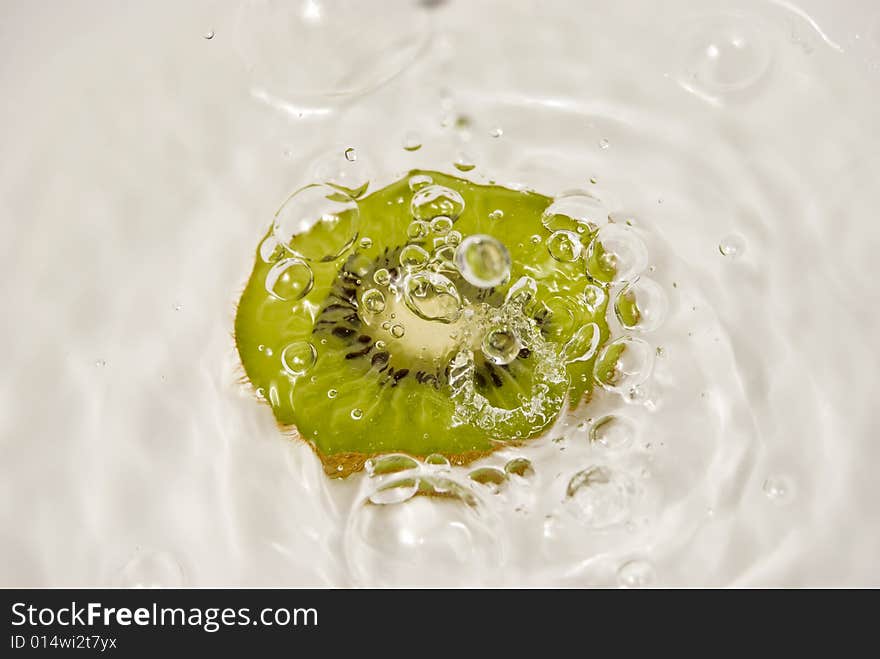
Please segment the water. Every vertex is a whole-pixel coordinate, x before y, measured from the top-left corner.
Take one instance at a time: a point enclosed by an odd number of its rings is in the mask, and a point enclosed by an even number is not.
[[[0,30],[1,86],[15,102],[0,107],[4,154],[0,183],[6,360],[3,374],[2,585],[335,585],[426,582],[549,585],[879,585],[880,532],[874,522],[876,443],[871,398],[878,385],[875,252],[880,244],[873,190],[880,174],[880,138],[873,133],[880,78],[880,10],[870,3],[824,1],[667,3],[659,15],[648,2],[442,3],[390,2],[382,15],[360,2],[150,4],[133,9],[95,0],[72,8],[53,6],[54,21],[32,3],[13,3]],[[586,219],[609,229],[616,259],[663,290],[661,323],[631,333],[644,343],[640,362],[620,365],[626,385],[596,397],[584,418],[562,423],[543,439],[501,451],[467,468],[427,459],[379,494],[372,478],[329,481],[308,446],[285,438],[240,379],[230,332],[234,307],[257,245],[284,198],[316,180],[335,180],[358,196],[418,166],[566,197],[574,191],[605,213]],[[530,463],[495,489],[467,477],[475,469],[500,469],[522,458]],[[455,198],[430,198],[420,230],[441,214],[455,220]],[[294,298],[307,280],[299,266],[274,281]],[[574,477],[594,467],[608,478],[580,485],[567,494]],[[260,253],[270,262],[314,256],[282,253],[269,242]],[[305,348],[286,354],[297,373],[309,362]],[[409,496],[416,481],[445,497]],[[618,428],[596,425],[608,415],[624,420]]]

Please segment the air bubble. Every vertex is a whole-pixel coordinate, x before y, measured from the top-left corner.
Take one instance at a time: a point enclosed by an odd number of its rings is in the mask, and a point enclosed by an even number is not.
[[[587,361],[595,355],[601,338],[601,331],[596,323],[591,322],[578,328],[571,338],[566,342],[563,352],[566,363]]]
[[[490,136],[494,138],[499,138],[503,136],[504,132],[502,128],[497,126],[490,130]]]
[[[655,280],[645,277],[640,277],[626,285],[617,295],[614,305],[615,313],[619,321],[624,328],[641,332],[648,332],[656,330],[662,323],[667,313],[668,301],[664,290]]]
[[[482,288],[491,288],[505,283],[510,276],[511,258],[507,249],[499,240],[487,235],[478,234],[469,236],[460,243],[455,252],[454,259],[456,266],[466,281],[475,286]]]
[[[365,470],[369,477],[374,477],[386,476],[392,474],[397,474],[418,468],[418,461],[408,455],[395,453],[396,454],[387,454],[366,460],[365,465]]]
[[[345,159],[349,162],[355,162],[357,159],[357,154],[355,149],[351,147],[345,149],[344,154]]]
[[[386,300],[384,294],[379,289],[371,288],[364,292],[361,298],[362,307],[371,314],[378,314],[384,311],[386,307]]]
[[[582,250],[582,246],[579,238],[577,234],[570,231],[556,231],[548,238],[546,243],[548,251],[553,258],[560,262],[574,262],[580,257]]]
[[[589,283],[584,290],[583,297],[587,307],[591,315],[596,315],[600,310],[606,299],[606,292],[600,287]]]
[[[635,423],[628,417],[616,415],[606,415],[597,420],[593,425],[590,431],[590,441],[606,449],[613,450],[622,450],[627,448],[633,443],[636,432]]]
[[[414,132],[407,132],[403,139],[402,145],[404,150],[411,152],[419,150],[422,146],[422,141],[420,136]]]
[[[791,499],[791,484],[787,478],[781,477],[772,477],[766,479],[762,485],[762,489],[766,497],[775,503],[780,504],[788,503]]]
[[[741,255],[745,250],[745,241],[740,235],[732,234],[723,238],[719,245],[719,250],[722,255],[732,258],[735,258]]]
[[[513,330],[501,327],[503,328],[493,328],[486,332],[481,345],[483,354],[493,363],[497,365],[505,365],[510,363],[517,358],[518,354],[522,347],[519,338]]]
[[[364,237],[360,240],[359,244],[362,249],[368,249],[372,247],[373,243],[372,239],[368,237]]]
[[[487,487],[494,492],[499,492],[507,482],[508,478],[507,473],[503,470],[496,467],[485,467],[477,468],[469,472],[468,477],[474,482]]]
[[[388,270],[384,268],[380,268],[375,271],[373,275],[373,280],[376,284],[380,286],[385,287],[389,285],[391,281],[391,276]]]
[[[328,398],[333,399],[337,398],[338,392],[338,391],[334,389],[328,389],[327,394]]]
[[[607,529],[623,525],[630,519],[633,502],[637,491],[635,485],[627,475],[614,471],[604,466],[591,466],[576,473],[570,480],[566,490],[565,507],[568,513],[585,526],[598,530]]]
[[[598,142],[599,146],[601,150],[606,150],[610,147],[610,143],[608,139],[603,138]]]
[[[627,562],[620,566],[617,572],[617,582],[620,587],[625,588],[640,588],[653,585],[655,578],[655,572],[652,564],[643,560],[633,560]]]
[[[434,183],[433,182],[432,176],[421,174],[411,176],[408,180],[408,186],[414,193]]]
[[[584,192],[578,191],[571,191],[555,198],[553,202],[542,214],[541,220],[544,227],[551,232],[562,230],[574,232],[580,234],[590,233],[598,227],[607,223],[608,209],[596,198]]]
[[[442,236],[448,234],[453,227],[453,223],[451,219],[445,216],[438,216],[431,221],[430,225],[433,232],[438,235]]]
[[[645,341],[632,337],[621,337],[605,345],[600,352],[594,366],[594,375],[598,383],[608,390],[623,393],[645,382],[650,375],[653,365],[654,350]]]
[[[648,257],[647,249],[642,241],[631,228],[615,224],[607,224],[600,229],[590,244],[587,256],[587,272],[593,278],[600,281],[615,283],[632,280],[647,267]]]
[[[534,475],[534,469],[530,460],[520,457],[522,458],[513,458],[506,463],[504,469],[509,474],[523,478],[527,478]]]
[[[461,153],[457,158],[453,164],[456,169],[462,172],[468,172],[473,170],[476,166],[472,157],[465,153]]]
[[[425,238],[429,232],[429,227],[428,223],[417,220],[410,223],[407,228],[407,235],[410,240],[419,240]]]
[[[492,220],[496,220],[496,221],[501,219],[505,216],[503,211],[499,209],[496,209],[489,213],[489,218]]]
[[[203,38],[207,40],[210,40],[214,38],[215,34],[216,33],[212,30],[205,33],[204,32]]]
[[[390,505],[402,503],[410,499],[417,494],[419,487],[419,480],[416,478],[405,478],[382,484],[378,487],[370,494],[369,499],[370,503],[378,505]]]
[[[408,272],[414,272],[423,269],[428,263],[430,256],[427,251],[418,245],[411,244],[404,247],[401,251],[399,257],[399,261],[402,268]]]
[[[301,259],[295,258],[288,258],[280,261],[273,266],[266,275],[265,286],[267,292],[277,299],[284,301],[294,301],[300,299],[309,293],[314,283],[313,273],[309,265]]]
[[[418,190],[413,197],[411,204],[411,211],[414,218],[418,220],[430,220],[441,215],[446,216],[455,221],[460,215],[464,209],[465,204],[461,195],[456,191],[441,185],[432,184]]]
[[[435,470],[442,471],[448,470],[451,466],[449,460],[444,455],[435,453],[430,455],[425,458],[424,463]]]
[[[317,360],[317,351],[314,345],[306,341],[297,341],[286,346],[281,353],[281,358],[282,366],[288,374],[295,376],[299,376],[310,370],[315,364]]]
[[[328,185],[314,184],[302,188],[290,196],[275,216],[273,233],[277,241],[294,254],[308,261],[322,262],[336,260],[353,245],[358,236],[360,218],[357,203],[343,192]]]
[[[360,420],[363,418],[364,412],[359,408],[355,408],[351,410],[350,415],[353,420]]]
[[[405,334],[405,329],[403,325],[397,324],[393,324],[390,330],[391,334],[396,338],[402,338]]]
[[[404,281],[404,300],[408,308],[421,318],[425,320],[451,323],[458,319],[461,313],[462,305],[460,296],[453,282],[443,275],[429,271],[422,271],[406,277]]]
[[[462,239],[462,235],[460,232],[453,230],[448,233],[445,240],[446,244],[453,247],[457,247],[461,243]]]

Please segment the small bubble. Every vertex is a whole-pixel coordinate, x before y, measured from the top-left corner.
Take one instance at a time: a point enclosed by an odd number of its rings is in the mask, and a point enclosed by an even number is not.
[[[179,303],[175,303],[173,306],[173,310],[178,312],[182,310],[183,309],[183,305]]]
[[[624,328],[641,332],[648,332],[656,330],[662,323],[666,315],[668,304],[666,293],[660,285],[652,279],[645,277],[640,277],[627,284],[618,294],[614,303],[615,313],[619,321]]]
[[[454,221],[458,218],[464,209],[465,203],[461,195],[456,191],[444,186],[432,184],[419,189],[413,196],[411,204],[411,210],[413,217],[417,220],[430,220],[442,215],[448,217]]]
[[[530,241],[531,243],[536,245],[541,243],[543,238],[539,235],[535,234],[530,237]]]
[[[623,588],[637,588],[649,586],[654,583],[655,575],[653,566],[649,562],[641,560],[632,560],[621,565],[617,572],[617,581],[619,586]]]
[[[286,346],[283,350],[281,356],[281,361],[284,368],[290,375],[298,376],[303,374],[309,370],[315,365],[317,358],[317,350],[311,343],[304,341],[297,341]]]
[[[788,479],[781,477],[770,477],[765,480],[762,486],[762,490],[767,498],[775,503],[780,504],[787,503],[791,497],[791,487]]]
[[[653,365],[654,351],[646,342],[639,338],[624,336],[606,344],[599,353],[594,365],[594,376],[599,384],[610,391],[624,393],[633,387],[644,383],[650,375]]]
[[[274,218],[273,233],[278,243],[296,256],[308,261],[321,262],[334,260],[346,252],[356,242],[360,220],[358,205],[353,199],[333,186],[321,184],[312,184],[299,189],[288,198]]]
[[[495,467],[482,467],[472,470],[468,475],[469,479],[476,483],[486,486],[495,493],[499,492],[503,486],[507,483],[508,477],[506,472],[499,468]]]
[[[367,237],[363,237],[360,241],[360,245],[362,249],[369,249],[373,244],[373,242],[371,238]]]
[[[394,337],[399,339],[403,337],[405,333],[405,329],[401,324],[396,324],[391,327],[391,333]]]
[[[399,261],[402,268],[408,272],[414,272],[423,269],[428,263],[430,256],[427,251],[418,245],[410,244],[402,249],[399,256]]]
[[[373,279],[376,284],[383,287],[388,286],[391,280],[390,274],[388,270],[384,268],[380,268],[375,271],[373,275]]]
[[[408,179],[409,189],[415,192],[432,184],[433,180],[431,176],[419,174],[421,175],[414,175]]]
[[[304,261],[298,258],[287,258],[276,263],[267,273],[265,281],[265,290],[275,298],[284,301],[294,301],[300,299],[309,293],[314,283],[313,273],[309,265]]]
[[[489,218],[496,221],[501,219],[504,217],[504,213],[501,209],[496,209],[489,213]]]
[[[740,235],[732,234],[723,238],[719,245],[719,250],[722,255],[733,258],[740,256],[745,251],[745,241]]]
[[[627,417],[614,415],[606,415],[596,421],[590,431],[590,441],[610,450],[623,450],[632,444],[636,433],[635,423]]]
[[[530,460],[526,458],[521,457],[519,458],[513,458],[506,463],[504,469],[508,474],[518,476],[522,478],[527,478],[534,475],[534,469]]]
[[[602,138],[599,142],[599,148],[603,150],[607,150],[610,146],[609,140],[608,139]]]
[[[497,327],[489,330],[485,335],[482,342],[482,352],[490,361],[497,365],[505,365],[510,363],[517,358],[518,354],[522,347],[521,343],[516,333],[507,328],[501,327]]]
[[[422,146],[422,141],[420,136],[414,132],[409,132],[404,135],[402,145],[403,149],[409,152],[413,152],[419,150]]]
[[[446,244],[455,247],[461,243],[462,239],[462,233],[453,230],[448,233],[445,240]]]
[[[645,245],[633,229],[619,224],[607,224],[600,229],[589,246],[587,256],[587,272],[592,278],[613,283],[632,280],[648,266],[648,255]]]
[[[429,231],[429,226],[427,222],[416,220],[407,225],[407,235],[410,240],[419,240],[426,237]]]
[[[468,172],[474,169],[476,166],[472,157],[467,154],[461,153],[457,158],[454,163],[456,169],[462,172]]]
[[[328,398],[333,399],[337,398],[338,392],[338,391],[334,389],[328,389],[327,394]]]
[[[384,350],[386,346],[386,343],[382,340],[380,339],[375,342],[375,346],[376,350]]]
[[[358,420],[362,419],[364,414],[362,410],[359,408],[355,408],[351,410],[350,415],[353,420]]]
[[[386,302],[384,294],[378,289],[372,288],[363,293],[361,300],[363,307],[369,312],[373,314],[378,314],[385,310],[386,306]]]
[[[438,216],[432,220],[430,225],[433,232],[438,235],[447,235],[454,225],[451,219],[445,216]]]
[[[551,256],[556,260],[560,262],[574,262],[580,257],[582,250],[582,245],[579,238],[575,232],[561,230],[553,233],[547,240],[547,248]]]
[[[216,33],[212,30],[209,31],[203,34],[203,38],[207,40],[210,40],[214,38],[215,34]]]
[[[502,137],[504,133],[503,129],[499,126],[496,126],[490,130],[490,136],[494,138],[498,138]]]
[[[589,466],[573,475],[567,486],[565,504],[569,512],[584,525],[597,530],[621,526],[630,520],[631,507],[636,494],[636,489],[632,479],[625,474],[616,472],[606,466]]]
[[[462,304],[461,298],[457,289],[452,281],[443,275],[429,271],[422,271],[410,275],[405,278],[403,296],[405,303],[410,310],[424,320],[437,321],[444,323],[450,323],[456,321],[461,314]]]
[[[450,462],[444,455],[435,453],[428,456],[424,459],[425,464],[437,470],[446,470],[450,468]]]
[[[100,359],[99,359],[95,361],[95,366],[99,368],[105,368],[107,364],[106,360]]]
[[[355,149],[351,147],[345,148],[344,155],[345,159],[349,162],[355,162],[357,159],[357,154]]]
[[[467,237],[456,249],[454,259],[457,267],[465,279],[473,285],[482,288],[491,288],[502,284],[507,281],[510,275],[511,263],[511,257],[506,247],[499,241],[492,236],[478,234]]]

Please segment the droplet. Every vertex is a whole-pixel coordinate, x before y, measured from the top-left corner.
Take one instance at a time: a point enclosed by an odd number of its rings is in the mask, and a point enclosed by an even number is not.
[[[460,232],[453,230],[448,233],[445,240],[446,244],[453,247],[457,247],[461,243],[462,239],[462,235]]]
[[[775,503],[780,504],[788,503],[791,499],[791,485],[789,479],[782,477],[770,477],[765,480],[762,486],[762,490],[767,498]]]
[[[405,327],[399,324],[394,324],[390,330],[391,334],[396,338],[402,338],[405,334]]]
[[[481,345],[483,354],[492,362],[498,365],[503,365],[511,363],[518,355],[522,347],[519,338],[513,330],[503,327],[495,327],[486,332]]]
[[[216,33],[212,30],[208,31],[209,32],[204,33],[203,38],[207,40],[210,40],[214,38],[215,34]]]
[[[578,328],[567,342],[564,347],[563,353],[566,363],[587,361],[595,355],[601,338],[601,333],[597,324],[592,322]]]
[[[593,278],[600,281],[615,283],[632,280],[647,267],[648,255],[645,245],[632,228],[616,224],[608,224],[600,228],[588,249],[587,258],[587,272]]]
[[[364,411],[359,408],[355,408],[351,410],[350,415],[353,420],[360,420],[362,419],[364,414],[363,412]]]
[[[420,136],[414,132],[409,132],[405,134],[402,145],[404,150],[411,152],[419,150],[422,146],[422,141]]]
[[[666,294],[662,287],[654,280],[646,277],[640,277],[625,286],[617,295],[614,305],[615,313],[619,321],[624,328],[641,332],[648,332],[656,330],[662,323],[667,313],[668,301]]]
[[[590,431],[590,441],[606,449],[615,450],[621,450],[627,448],[633,443],[636,432],[635,423],[628,417],[617,415],[607,415],[596,420]]]
[[[266,275],[265,286],[267,292],[277,299],[285,301],[294,301],[300,299],[309,293],[314,283],[313,273],[309,265],[299,258],[288,258],[280,261],[273,266]]]
[[[468,477],[474,482],[488,487],[491,491],[496,492],[500,491],[503,486],[507,483],[508,477],[505,471],[496,467],[487,466],[475,469],[469,472]]]
[[[275,216],[273,231],[276,240],[292,253],[308,261],[321,262],[335,260],[351,248],[358,236],[360,218],[357,203],[345,193],[328,185],[314,184],[303,187],[290,196]]]
[[[411,176],[408,180],[408,184],[411,191],[416,192],[432,184],[433,182],[432,176],[421,174]]]
[[[633,387],[644,383],[650,375],[653,365],[654,351],[649,344],[638,338],[624,336],[606,344],[600,352],[594,365],[594,376],[601,386],[609,390],[623,394]]]
[[[408,455],[395,453],[393,454],[388,454],[368,459],[365,463],[365,470],[369,477],[377,477],[403,473],[418,468],[418,461]]]
[[[511,258],[507,248],[499,241],[490,235],[474,234],[464,239],[455,251],[454,260],[457,267],[466,281],[475,286],[482,288],[491,288],[505,283],[510,276]]]
[[[534,473],[534,469],[531,461],[526,458],[521,457],[519,458],[513,458],[506,463],[504,469],[508,474],[524,478],[531,477]]]
[[[464,153],[459,154],[454,163],[454,167],[458,170],[462,172],[468,172],[474,169],[476,166],[472,157]]]
[[[432,184],[420,189],[414,194],[411,204],[411,212],[416,220],[430,220],[441,215],[449,217],[453,222],[459,217],[465,206],[462,196],[456,191],[441,185]]]
[[[577,234],[570,231],[565,231],[561,230],[553,233],[547,240],[547,248],[551,256],[556,260],[560,262],[574,262],[580,257],[582,250],[582,245]]]
[[[404,247],[401,251],[399,257],[399,261],[402,268],[408,272],[414,272],[423,269],[428,263],[430,256],[427,251],[418,245],[411,244]]]
[[[429,224],[423,221],[415,220],[408,225],[407,230],[408,239],[415,241],[425,238],[429,232]]]
[[[334,389],[329,389],[327,393],[328,398],[333,399],[337,398],[338,392],[338,391]]]
[[[375,271],[373,275],[373,279],[376,284],[380,286],[384,287],[388,286],[391,280],[390,274],[388,270],[384,268],[380,268]]]
[[[433,232],[438,235],[442,236],[448,234],[451,229],[452,231],[453,224],[452,220],[445,216],[438,216],[431,221],[430,225]]]
[[[603,138],[599,140],[599,145],[600,149],[605,150],[606,150],[610,147],[610,143],[608,139],[604,138]]]
[[[390,505],[403,503],[416,495],[419,488],[419,479],[415,478],[403,478],[390,482],[384,483],[378,487],[370,494],[369,499],[370,503],[378,505]]]
[[[501,209],[496,209],[489,213],[489,218],[493,220],[499,220],[503,218],[504,217],[504,213]]]
[[[494,138],[499,138],[503,136],[504,131],[503,130],[500,126],[496,126],[491,129],[489,135]]]
[[[291,375],[295,376],[299,376],[307,372],[315,365],[317,358],[317,351],[314,345],[306,341],[297,341],[286,346],[281,353],[281,360],[283,368]]]
[[[542,214],[541,220],[544,227],[551,232],[562,230],[583,234],[589,233],[608,222],[609,211],[598,199],[585,192],[575,190],[559,195],[545,210]]]
[[[453,322],[458,319],[461,313],[462,304],[460,296],[453,282],[442,274],[429,271],[423,271],[408,275],[404,281],[403,297],[407,307],[422,319],[447,323]]]
[[[444,455],[435,453],[430,455],[425,458],[424,462],[433,469],[442,471],[450,469],[450,462]]]
[[[760,23],[756,20],[743,14],[724,13],[693,24],[685,33],[682,56],[683,62],[680,83],[687,90],[702,96],[713,98],[738,93],[756,85],[769,71],[773,56],[773,51]]]
[[[586,526],[598,530],[621,526],[629,520],[636,491],[635,485],[627,475],[603,466],[591,466],[576,473],[570,480],[566,490],[566,509],[573,517]]]
[[[653,585],[655,578],[655,573],[652,564],[643,560],[633,560],[627,562],[620,566],[617,572],[617,582],[620,587],[625,588],[640,588]]]
[[[362,305],[365,310],[372,314],[378,314],[384,311],[386,307],[386,300],[384,294],[379,289],[371,288],[364,292],[361,298]]]
[[[352,148],[347,148],[340,152],[335,150],[316,160],[312,166],[310,179],[330,186],[335,189],[340,189],[353,199],[361,197],[367,190],[376,173],[370,159]]]
[[[600,310],[606,299],[606,292],[600,287],[589,283],[584,290],[583,297],[587,307],[592,316],[593,315],[597,314]]]
[[[722,255],[733,258],[740,256],[745,251],[745,241],[740,235],[732,234],[723,238],[719,245],[719,250]]]
[[[288,255],[287,250],[275,239],[274,235],[270,234],[260,243],[259,250],[261,259],[266,263],[270,264],[278,261]]]

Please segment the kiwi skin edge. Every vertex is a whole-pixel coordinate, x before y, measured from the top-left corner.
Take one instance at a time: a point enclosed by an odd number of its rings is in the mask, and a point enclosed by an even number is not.
[[[541,215],[553,200],[538,194],[479,184],[432,171],[413,170],[402,179],[358,200],[361,211],[360,237],[370,237],[375,251],[383,247],[376,210],[382,209],[382,222],[395,224],[396,234],[384,237],[385,246],[406,244],[406,227],[411,219],[409,204],[413,194],[406,181],[416,175],[433,177],[434,183],[454,189],[466,200],[465,211],[454,227],[466,236],[473,232],[493,235],[509,246],[514,262],[509,282],[498,289],[501,297],[511,283],[523,274],[535,275],[539,282],[564,293],[592,283],[607,291],[606,281],[587,277],[583,258],[577,264],[558,264],[549,258],[546,247],[530,240],[535,235],[545,238],[550,234],[541,223]],[[441,453],[454,465],[463,465],[488,455],[500,448],[519,445],[543,433],[566,410],[560,408],[554,418],[542,428],[518,437],[468,439],[449,449],[441,445],[417,446],[370,445],[366,430],[346,447],[344,433],[331,437],[329,447],[326,433],[316,441],[299,430],[301,425],[321,427],[305,405],[305,416],[295,419],[293,386],[280,368],[267,368],[264,354],[256,353],[257,344],[271,346],[277,359],[292,336],[260,319],[269,297],[264,285],[265,273],[271,266],[262,259],[258,248],[253,271],[239,302],[235,322],[235,343],[247,381],[255,392],[272,390],[273,396],[257,396],[272,409],[277,425],[286,436],[309,443],[322,462],[325,473],[331,477],[345,477],[362,469],[369,458],[388,453],[405,453],[420,459],[431,453]],[[357,242],[349,252],[333,262],[311,264],[315,277],[315,288],[303,299],[315,307],[324,302],[333,281],[349,256],[360,251]],[[589,401],[593,391],[593,358],[569,367],[568,407],[574,408]],[[608,302],[606,296],[604,302],[586,322],[595,322],[600,330],[600,347],[609,340],[609,329],[604,317]],[[314,318],[301,314],[297,338],[311,337]],[[552,319],[544,329],[548,341],[555,341],[554,332],[562,331]],[[503,219],[489,218],[495,206],[506,209]],[[387,210],[385,205],[402,197],[404,202]],[[593,235],[585,235],[581,238],[585,245]],[[318,406],[333,407],[324,399]],[[410,410],[400,410],[401,417],[407,415]],[[299,303],[287,307],[302,308]]]

